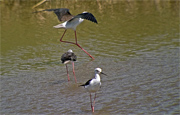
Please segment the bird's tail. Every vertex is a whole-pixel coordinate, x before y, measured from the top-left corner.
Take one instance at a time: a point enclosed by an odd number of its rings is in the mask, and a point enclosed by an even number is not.
[[[63,28],[65,27],[61,24],[59,24],[55,26],[52,27],[57,28]]]
[[[57,28],[63,28],[65,27],[61,24],[59,24],[55,26],[52,27]]]

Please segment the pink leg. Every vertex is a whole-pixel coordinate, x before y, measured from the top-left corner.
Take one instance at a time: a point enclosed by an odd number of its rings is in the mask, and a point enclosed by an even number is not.
[[[95,105],[96,93],[95,94],[95,95],[93,103],[93,108]]]
[[[62,39],[67,30],[65,30],[60,40],[60,42],[70,43],[76,45],[80,48],[93,59],[95,58],[93,57],[85,50],[80,46],[77,42],[76,30],[74,31],[75,33],[75,39],[76,43],[71,42],[67,41],[63,41]]]
[[[76,45],[80,48],[93,59],[95,58],[93,57],[86,51],[77,43],[77,41],[76,30],[75,32],[74,30],[75,34]]]
[[[73,68],[73,73],[74,75],[75,81],[77,84],[77,82],[74,69],[74,62],[72,62]]]
[[[62,42],[74,44],[76,45],[76,43],[65,41],[62,40],[62,39],[65,34],[67,30],[65,30],[60,40],[60,42]]]
[[[91,93],[90,94],[90,99],[92,112],[94,112],[94,106],[92,106],[92,102]]]
[[[69,82],[70,80],[68,72],[68,68],[66,63],[66,67],[68,80]]]

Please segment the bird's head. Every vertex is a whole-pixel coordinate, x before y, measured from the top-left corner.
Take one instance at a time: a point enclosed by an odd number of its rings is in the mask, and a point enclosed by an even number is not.
[[[73,52],[70,48],[68,51],[69,52]]]
[[[103,73],[101,68],[96,68],[95,71],[96,74],[100,74],[100,73],[105,75],[108,76],[104,73]]]

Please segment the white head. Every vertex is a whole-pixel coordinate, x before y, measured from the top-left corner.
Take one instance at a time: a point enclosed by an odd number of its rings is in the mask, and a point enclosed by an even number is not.
[[[95,74],[100,74],[100,73],[105,75],[108,76],[104,73],[103,73],[101,68],[96,68],[95,70]]]
[[[95,74],[100,74],[102,71],[102,69],[100,68],[96,68],[95,70]]]
[[[69,52],[73,52],[70,48],[68,51]]]

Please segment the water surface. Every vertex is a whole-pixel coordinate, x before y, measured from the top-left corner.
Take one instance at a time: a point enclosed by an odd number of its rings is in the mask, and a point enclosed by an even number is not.
[[[179,107],[179,23],[179,1],[160,1],[156,0],[152,1],[118,1],[114,0],[104,1],[68,1],[64,0],[60,1],[52,0],[41,5],[34,9],[31,8],[40,1],[35,0],[25,1],[17,0],[19,1],[7,1],[1,2],[1,82],[1,114],[91,114],[89,95],[84,88],[78,86],[93,77],[95,68],[98,67],[102,68],[104,73],[108,74],[108,76],[101,76],[102,82],[102,87],[97,93],[95,109],[95,114],[180,114]],[[74,45],[58,42],[64,31],[63,29],[54,29],[53,26],[59,23],[56,16],[51,12],[31,13],[36,10],[47,9],[49,8],[69,8],[71,13],[75,15],[85,11],[93,13],[97,20],[98,24],[93,23],[89,21],[85,21],[77,27],[77,31],[78,43],[96,59],[92,61],[81,49]],[[78,84],[74,82],[71,65],[68,64],[71,80],[68,84],[65,66],[60,62],[60,56],[69,49],[72,49],[78,57],[75,67]],[[68,30],[64,37],[64,40],[74,41],[74,31]]]

